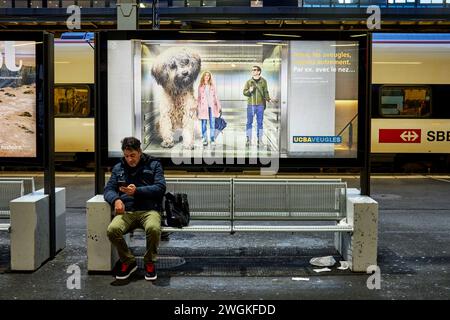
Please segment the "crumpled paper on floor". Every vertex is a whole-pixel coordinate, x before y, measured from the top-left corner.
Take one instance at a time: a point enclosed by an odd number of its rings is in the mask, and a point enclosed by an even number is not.
[[[322,267],[329,267],[334,266],[334,265],[336,262],[333,256],[326,256],[324,257],[317,257],[313,258],[309,261],[311,265]]]

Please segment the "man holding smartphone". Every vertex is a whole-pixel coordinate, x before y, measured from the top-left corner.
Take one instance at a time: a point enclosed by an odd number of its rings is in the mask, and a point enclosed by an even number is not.
[[[156,159],[143,153],[141,149],[141,143],[137,138],[127,137],[121,141],[123,157],[119,163],[114,166],[111,176],[104,190],[104,198],[114,208],[114,217],[107,229],[108,238],[116,248],[120,257],[119,269],[116,273],[116,279],[126,279],[137,270],[136,259],[129,249],[123,235],[137,228],[144,228],[146,235],[146,251],[144,258],[146,280],[155,280],[157,277],[155,265],[161,232],[161,218],[162,202],[166,189],[166,184],[161,163]]]

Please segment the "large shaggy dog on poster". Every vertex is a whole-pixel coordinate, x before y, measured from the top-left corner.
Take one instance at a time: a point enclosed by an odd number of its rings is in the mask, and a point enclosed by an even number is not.
[[[189,149],[194,148],[194,130],[197,119],[197,102],[194,96],[194,90],[193,85],[199,74],[201,67],[201,59],[199,55],[190,51],[185,48],[173,47],[166,50],[157,57],[152,66],[151,73],[157,83],[163,88],[163,94],[160,101],[159,109],[160,113],[159,128],[160,134],[162,139],[161,146],[165,148],[170,148],[174,146],[174,133],[176,129],[182,129],[183,147]]]

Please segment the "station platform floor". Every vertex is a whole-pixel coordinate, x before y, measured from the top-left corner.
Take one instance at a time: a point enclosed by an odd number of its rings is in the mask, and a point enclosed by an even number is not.
[[[171,234],[168,241],[161,242],[158,265],[158,279],[153,282],[145,281],[142,268],[131,277],[129,281],[119,283],[109,274],[88,274],[86,256],[86,201],[94,195],[94,176],[90,173],[57,173],[56,186],[66,188],[67,215],[66,220],[66,247],[51,260],[32,273],[11,272],[9,262],[10,238],[7,232],[0,232],[0,300],[222,300],[307,300],[392,299],[397,300],[412,299],[416,300],[429,299],[450,300],[450,175],[371,176],[371,195],[379,204],[378,263],[381,273],[380,289],[369,289],[367,285],[369,274],[337,270],[337,265],[329,272],[316,273],[309,262],[312,257],[333,255],[338,260],[342,260],[334,249],[332,234],[314,233],[251,233],[221,234],[177,233]],[[80,289],[69,289],[66,282],[71,274],[66,271],[72,265],[77,265],[81,271]],[[42,173],[16,172],[2,172],[6,176],[35,176],[36,190],[44,186]],[[351,187],[359,187],[359,177],[352,175],[339,175]],[[137,254],[143,250],[144,239],[137,234],[133,239],[133,248]],[[337,176],[314,176],[324,178]]]

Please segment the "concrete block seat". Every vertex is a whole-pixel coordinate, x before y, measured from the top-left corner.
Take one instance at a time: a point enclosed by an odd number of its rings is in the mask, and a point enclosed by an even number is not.
[[[49,194],[44,194],[44,190],[40,189],[35,192],[27,194],[10,202],[11,220],[11,270],[16,271],[33,271],[39,268],[50,256],[50,245],[49,198]],[[56,242],[56,251],[63,249],[66,244],[66,222],[65,224],[66,211],[65,188],[55,188]]]

